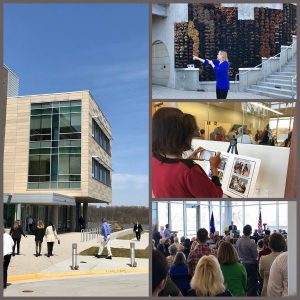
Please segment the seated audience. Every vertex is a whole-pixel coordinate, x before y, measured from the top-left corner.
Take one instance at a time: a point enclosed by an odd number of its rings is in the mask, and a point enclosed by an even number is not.
[[[247,296],[257,296],[258,292],[257,263],[257,257],[258,255],[256,247],[255,240],[249,238],[252,232],[252,228],[250,225],[246,225],[243,229],[243,235],[236,243],[236,248],[241,262],[244,266],[247,272]]]
[[[282,252],[286,251],[286,244],[284,238],[281,234],[277,233],[273,233],[270,237],[269,244],[269,246],[272,252],[266,256],[262,256],[259,262],[259,273],[261,277],[263,280],[263,285],[261,293],[261,296],[267,296],[267,289],[269,278],[269,274],[271,266],[276,257],[280,255]]]
[[[185,255],[181,252],[177,252],[176,256],[175,257],[174,263],[171,267],[169,273],[170,277],[172,280],[180,290],[183,296],[184,295],[185,296],[190,288],[190,277],[188,274],[188,268],[186,263],[186,259]]]
[[[207,255],[209,256],[204,256],[199,260],[195,269],[194,275],[191,281],[191,289],[188,293],[188,296],[232,296],[230,292],[226,288],[224,284],[224,280],[222,272],[220,266],[216,257],[212,255]]]
[[[217,253],[218,261],[219,261],[224,278],[224,282],[226,287],[230,291],[233,296],[246,296],[247,286],[247,275],[245,267],[240,263],[239,264],[239,259],[236,251],[233,245],[229,242],[223,241],[220,245]]]
[[[211,250],[207,244],[208,236],[208,231],[204,228],[200,228],[197,233],[197,243],[198,243],[190,253],[187,260],[188,264],[189,274],[192,277],[194,274],[195,269],[198,262],[203,255],[209,255],[214,253],[212,249]]]

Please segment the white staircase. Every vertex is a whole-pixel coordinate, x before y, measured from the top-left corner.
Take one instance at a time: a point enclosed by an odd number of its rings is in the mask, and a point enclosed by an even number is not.
[[[275,98],[288,99],[292,99],[296,97],[297,87],[297,81],[296,77],[297,71],[297,67],[296,54],[294,57],[283,66],[282,66],[280,71],[275,72],[269,75],[264,79],[246,89],[246,92],[249,92],[261,95]]]

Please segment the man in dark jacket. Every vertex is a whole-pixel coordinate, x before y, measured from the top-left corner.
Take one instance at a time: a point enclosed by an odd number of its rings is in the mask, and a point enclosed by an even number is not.
[[[141,233],[143,230],[142,226],[140,225],[142,224],[139,224],[138,220],[135,225],[134,223],[134,226],[133,230],[136,234],[136,237],[137,241],[140,241]]]

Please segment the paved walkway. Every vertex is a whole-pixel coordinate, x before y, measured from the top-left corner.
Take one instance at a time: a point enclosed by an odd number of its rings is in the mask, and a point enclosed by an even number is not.
[[[92,296],[96,297],[105,296],[141,296],[149,296],[149,275],[146,273],[141,273],[137,274],[133,273],[131,274],[105,275],[97,276],[90,276],[66,278],[59,280],[59,279],[28,282],[18,282],[14,283],[5,290],[4,291],[4,297],[10,297],[14,296],[17,297],[21,296],[26,297],[65,297],[69,296],[78,297],[85,297]]]
[[[98,259],[92,256],[84,256],[78,255],[77,260],[78,270],[71,270],[72,261],[71,256],[72,243],[77,242],[78,248],[78,253],[93,246],[99,246],[99,240],[95,239],[80,243],[81,233],[66,233],[60,235],[61,245],[55,244],[54,249],[54,256],[49,258],[45,255],[46,251],[46,244],[44,241],[42,251],[43,255],[39,257],[35,257],[35,247],[34,236],[30,235],[26,238],[22,238],[21,245],[21,255],[17,255],[13,257],[9,266],[8,275],[8,286],[4,293],[5,296],[110,296],[148,296],[148,289],[149,259],[136,259],[137,267],[131,267],[129,258],[113,257],[112,261],[104,258]],[[144,233],[141,237],[141,241],[131,240],[122,240],[115,238],[118,236],[127,235],[129,231],[120,232],[112,235],[111,246],[115,248],[130,248],[130,243],[134,241],[136,249],[147,249],[149,242],[149,233]],[[27,293],[26,290],[33,291]]]
[[[152,99],[164,100],[171,99],[183,100],[186,99],[199,99],[197,100],[206,99],[216,99],[216,93],[214,92],[206,92],[190,91],[178,90],[166,87],[154,85],[152,87]],[[274,99],[271,97],[267,97],[260,95],[251,93],[241,92],[235,92],[234,90],[230,90],[227,99],[240,99],[238,100],[247,99]]]
[[[84,250],[94,246],[98,247],[100,242],[96,239],[84,242],[80,242],[80,233],[74,232],[72,233],[67,233],[59,235],[61,243],[55,243],[53,253],[55,255],[49,258],[46,256],[47,248],[46,242],[43,243],[42,248],[42,256],[38,257],[35,257],[35,244],[33,235],[28,235],[27,238],[22,237],[20,251],[20,255],[12,257],[8,272],[9,276],[14,275],[39,273],[62,263],[63,263],[67,266],[71,265],[72,243],[77,243],[78,253]],[[135,241],[135,249],[145,249],[149,243],[149,233],[144,233],[141,238],[141,241]],[[123,240],[113,239],[111,242],[111,246],[117,248],[130,248],[130,240]],[[127,233],[128,231],[123,233]]]

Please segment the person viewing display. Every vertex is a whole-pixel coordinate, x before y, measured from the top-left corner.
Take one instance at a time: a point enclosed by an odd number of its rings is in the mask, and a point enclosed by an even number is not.
[[[229,75],[229,67],[228,56],[226,51],[219,51],[217,55],[217,59],[213,60],[203,59],[196,56],[192,56],[194,60],[198,60],[206,65],[210,65],[213,69],[214,73],[216,77],[216,95],[217,99],[226,99],[227,97],[228,92],[230,88]]]
[[[182,158],[183,152],[191,149],[191,144],[194,133],[197,128],[195,118],[191,115],[185,114],[177,108],[165,107],[157,110],[153,117],[152,140],[152,193],[155,198],[195,198],[197,197],[218,198],[222,197],[223,193],[218,175],[218,166],[220,162],[220,153],[210,157],[209,161],[212,175],[210,179],[203,169],[192,160],[199,160],[198,156],[204,149],[200,147],[195,150],[186,160]]]

